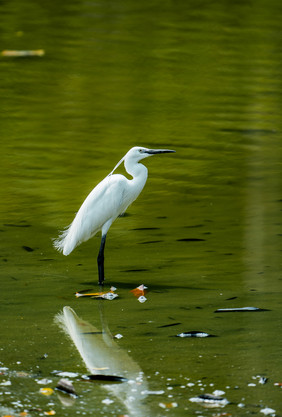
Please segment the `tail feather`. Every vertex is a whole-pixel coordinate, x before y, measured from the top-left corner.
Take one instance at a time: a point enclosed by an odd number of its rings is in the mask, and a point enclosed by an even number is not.
[[[53,240],[53,244],[54,248],[65,255],[67,255],[75,248],[70,248],[70,246],[67,239],[70,229],[71,225],[70,225],[63,231],[61,233],[58,238],[57,238]]]

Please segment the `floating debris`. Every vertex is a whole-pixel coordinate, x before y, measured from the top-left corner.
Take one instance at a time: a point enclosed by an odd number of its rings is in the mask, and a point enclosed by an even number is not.
[[[214,311],[215,313],[232,312],[248,312],[265,311],[269,311],[268,309],[264,309],[256,307],[244,307],[240,308],[224,308],[218,309]]]
[[[49,384],[53,382],[52,380],[47,378],[44,378],[40,380],[36,380],[37,384],[45,385]]]
[[[112,293],[113,292],[110,292],[103,294],[100,296],[92,297],[95,298],[99,298],[108,300],[112,300],[118,297],[118,294]]]
[[[147,288],[144,284],[141,284],[141,285],[130,291],[130,293],[131,291],[136,298],[137,296],[137,298],[140,303],[143,303],[148,300],[147,299],[145,296]]]
[[[110,382],[127,382],[128,380],[127,378],[119,376],[114,375],[98,374],[95,374],[91,375],[84,375],[82,378],[87,381],[93,381]]]
[[[114,337],[114,338],[119,339],[123,338],[123,335],[119,334],[116,334]]]
[[[272,409],[268,407],[265,408],[259,411],[265,415],[273,415],[274,417],[276,410]]]
[[[166,392],[164,390],[154,391],[149,390],[145,390],[141,392],[141,395],[147,396],[148,395],[162,395]]]
[[[258,383],[262,384],[266,384],[268,380],[268,378],[267,377],[259,376],[259,380]]]
[[[48,354],[46,353],[45,353],[39,358],[42,360],[47,359],[48,358]]]
[[[201,394],[203,395],[198,395],[200,396],[190,398],[189,401],[199,403],[206,407],[214,408],[217,407],[223,407],[230,403],[229,402],[226,398],[222,398],[222,397],[211,394]]]
[[[62,371],[64,372],[58,371],[60,372],[55,371],[54,373],[59,376],[64,377],[72,378],[76,378],[80,375],[78,373],[70,372]]]
[[[82,292],[84,291],[78,292],[76,292],[75,295],[77,298],[80,297],[89,297],[93,298],[100,299],[112,300],[119,296],[115,293],[116,289],[115,287],[111,287],[109,291],[102,292],[98,292],[92,293],[93,292],[88,293]]]
[[[45,388],[40,388],[40,393],[46,396],[49,396],[53,394],[54,392],[55,391],[51,388],[47,388],[49,387]]]
[[[225,392],[221,390],[214,390],[212,394],[218,397],[219,396],[221,396],[225,394]]]
[[[68,380],[63,378],[61,379],[60,379],[56,387],[56,389],[61,391],[67,394],[77,397],[77,395],[74,388],[72,383]]]
[[[258,383],[263,385],[264,383],[265,385],[268,380],[268,378],[263,376],[257,375],[258,376],[253,376],[252,379],[254,380],[258,380]],[[251,386],[255,386],[255,383],[254,385],[250,384],[247,385]]]
[[[147,301],[147,298],[144,296],[140,296],[139,298],[138,296],[138,301],[141,303],[143,303]]]
[[[50,416],[57,414],[56,413],[54,410],[49,410],[51,411],[44,411],[44,413],[42,414]]]
[[[8,386],[12,385],[12,382],[9,380],[5,381],[4,381],[0,383],[1,386]]]
[[[166,409],[174,408],[178,407],[178,403],[174,402],[169,403],[165,403],[161,402],[160,404],[159,402],[159,405],[161,408]]]
[[[134,289],[129,291],[132,293],[133,293],[134,296],[138,298],[139,297],[140,299],[140,296],[146,296],[144,295],[148,292],[145,290],[149,289],[143,284],[140,285]]]
[[[108,405],[112,404],[114,401],[108,398],[107,398],[103,400],[102,401],[103,404]]]
[[[192,331],[188,332],[183,332],[176,335],[176,337],[186,338],[187,337],[195,337],[200,338],[211,337],[215,337],[215,335],[212,335],[205,332],[197,331]]]
[[[7,57],[40,57],[45,55],[45,51],[42,49],[38,49],[40,50],[3,50],[1,53],[2,56]]]

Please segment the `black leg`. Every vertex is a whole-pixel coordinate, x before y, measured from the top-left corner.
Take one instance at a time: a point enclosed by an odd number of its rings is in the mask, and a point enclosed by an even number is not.
[[[106,235],[103,235],[101,241],[101,243],[98,256],[97,259],[98,266],[99,282],[98,280],[99,285],[103,285],[104,283],[104,251],[106,240]]]

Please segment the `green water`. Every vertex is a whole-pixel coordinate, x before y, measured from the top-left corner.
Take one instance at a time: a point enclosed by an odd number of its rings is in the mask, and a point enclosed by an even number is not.
[[[144,161],[149,170],[148,183],[139,198],[128,210],[128,215],[117,220],[109,231],[105,255],[106,283],[115,285],[120,298],[103,303],[104,317],[112,334],[124,335],[116,343],[143,372],[149,390],[164,393],[144,396],[140,410],[130,416],[211,416],[225,412],[236,416],[261,415],[260,410],[269,407],[281,415],[281,388],[273,384],[281,381],[281,321],[282,95],[281,3],[277,0],[250,2],[154,1],[139,3],[132,0],[116,1],[21,2],[17,0],[0,4],[1,50],[45,50],[45,56],[20,58],[0,57],[0,76],[1,188],[0,193],[1,237],[1,325],[0,366],[8,368],[0,378],[0,383],[11,380],[11,385],[0,385],[0,406],[11,409],[0,413],[17,415],[25,409],[32,417],[53,409],[61,416],[129,414],[125,404],[100,385],[73,380],[80,397],[70,406],[63,405],[55,394],[48,398],[40,394],[36,379],[48,378],[53,381],[46,385],[54,388],[59,378],[51,373],[56,370],[87,373],[85,365],[72,343],[54,322],[54,317],[68,304],[80,317],[101,330],[100,301],[73,297],[76,290],[97,288],[96,259],[100,236],[80,246],[67,258],[54,251],[51,238],[72,221],[74,214],[91,189],[109,173],[129,148],[135,145],[175,149],[177,154],[157,156]],[[222,389],[230,403],[223,409],[209,409],[188,400],[192,397]],[[213,313],[218,308],[256,306],[270,311],[244,313]],[[219,337],[200,339],[171,337],[179,333],[193,330],[205,331]],[[148,286],[147,301],[142,305],[129,291],[142,283]],[[162,409],[158,403],[178,403],[176,408]],[[269,378],[265,385],[258,384],[257,374]],[[101,402],[108,397],[115,402],[108,405]],[[160,326],[181,323],[170,327]]]

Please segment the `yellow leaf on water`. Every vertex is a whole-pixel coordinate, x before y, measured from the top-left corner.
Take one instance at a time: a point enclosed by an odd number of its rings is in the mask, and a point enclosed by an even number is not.
[[[75,295],[77,298],[82,297],[97,297],[102,298],[107,294],[115,294],[115,289],[116,288],[112,287],[109,291],[99,292],[88,293],[80,292],[76,292]]]
[[[51,411],[44,411],[44,415],[54,415],[57,413],[53,410],[49,410]]]
[[[53,394],[54,392],[55,391],[51,388],[40,388],[40,393],[44,395],[49,396]]]

